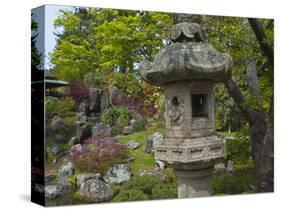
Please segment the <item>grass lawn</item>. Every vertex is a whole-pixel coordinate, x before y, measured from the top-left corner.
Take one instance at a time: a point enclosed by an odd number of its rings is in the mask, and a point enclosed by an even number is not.
[[[136,141],[140,143],[140,145],[137,149],[133,150],[130,151],[129,155],[130,157],[134,157],[137,159],[133,161],[128,164],[132,167],[132,172],[135,176],[139,169],[146,169],[154,166],[155,164],[155,160],[152,154],[144,152],[144,148],[147,140],[147,135],[145,131],[140,131],[142,132],[137,132],[133,134],[125,136],[123,135],[119,135],[115,137],[120,143],[126,144],[130,141],[132,140]]]

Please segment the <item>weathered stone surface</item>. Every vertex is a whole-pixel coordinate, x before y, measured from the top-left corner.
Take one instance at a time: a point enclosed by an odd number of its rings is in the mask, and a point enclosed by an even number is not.
[[[79,104],[78,111],[81,113],[85,113],[85,115],[88,111],[88,105],[86,101],[85,100],[83,101]]]
[[[88,118],[85,112],[81,112],[77,113],[77,114],[79,118],[79,121],[83,122],[87,122]]]
[[[214,166],[215,174],[221,174],[225,172],[225,164],[223,163],[219,163]]]
[[[124,126],[122,131],[124,135],[128,135],[133,133],[133,127],[131,126]]]
[[[98,174],[88,173],[81,173],[77,175],[76,178],[77,187],[80,188],[82,184],[83,183],[88,180],[93,179],[101,179],[101,174],[97,173]]]
[[[175,42],[181,42],[194,41],[201,42],[208,41],[208,37],[206,33],[204,32],[199,24],[195,23],[190,23],[182,22],[184,23],[179,23],[171,27],[171,40]]]
[[[97,123],[92,129],[92,138],[103,137],[110,137],[112,132],[112,131],[111,127],[103,123]]]
[[[122,94],[120,90],[115,86],[109,85],[108,89],[109,95],[109,104],[113,106],[116,105],[118,105],[120,102],[122,98]]]
[[[155,166],[155,167],[149,169],[141,170],[138,171],[138,175],[141,176],[146,175],[150,175],[157,176],[161,178],[161,180],[165,181],[169,179],[168,178],[164,173],[162,173],[160,168]]]
[[[68,179],[73,173],[74,172],[74,168],[71,162],[67,163],[67,164],[62,166],[58,171],[57,178],[58,176],[58,184],[63,187],[67,187],[72,185],[71,184]]]
[[[107,171],[104,177],[104,180],[107,182],[111,183],[120,184],[129,180],[131,176],[131,167],[127,164],[118,164],[111,166]]]
[[[234,165],[233,161],[229,160],[227,162],[226,172],[229,173],[234,173],[235,169],[234,170]]]
[[[144,149],[144,151],[148,153],[152,152],[152,148],[156,145],[157,145],[163,142],[164,137],[162,133],[160,132],[156,132],[154,133],[148,137],[148,139]]]
[[[45,194],[46,198],[53,199],[61,195],[62,195],[62,190],[60,186],[56,185],[49,185],[45,187]]]
[[[213,168],[210,168],[206,169],[200,169],[196,171],[176,170],[175,171],[176,177],[177,175],[178,187],[178,198],[185,198],[190,197],[188,198],[197,197],[201,197],[210,196],[212,193],[212,178]]]
[[[53,146],[50,150],[50,151],[53,155],[57,155],[61,150],[60,147],[56,146]]]
[[[146,61],[140,64],[140,72],[144,80],[151,84],[158,85],[163,85],[166,83],[179,80],[183,80],[200,79],[220,81],[230,76],[230,71],[233,63],[231,57],[227,54],[220,53],[216,50],[208,43],[201,43],[192,42],[188,43],[181,43],[183,44],[176,43],[172,44],[159,52],[155,59],[153,63]]]
[[[140,143],[136,141],[132,140],[133,141],[129,141],[127,144],[128,148],[131,150],[137,149],[140,145]]]
[[[122,162],[124,163],[128,163],[133,161],[136,160],[136,157],[130,157],[126,159]]]
[[[82,183],[81,184],[79,188],[79,194],[84,197],[84,198],[90,202],[106,202],[110,201],[113,197],[114,193],[112,189],[111,189],[109,185],[102,181],[97,179],[91,179],[87,180]]]
[[[156,160],[155,163],[157,164],[160,169],[164,169],[165,167],[165,163],[164,162],[160,160]]]
[[[53,135],[53,140],[54,138],[55,143],[60,144],[65,142],[65,137],[63,133],[58,133],[60,132],[57,133]]]
[[[91,133],[91,128],[87,123],[79,121],[77,121],[76,124],[76,136],[74,136],[78,139],[79,143],[81,143],[85,140],[89,138],[91,138],[92,134]]]
[[[51,121],[51,128],[53,131],[57,131],[62,129],[64,126],[64,124],[62,118],[58,116],[54,116]]]
[[[102,89],[92,88],[90,88],[89,97],[89,108],[90,112],[95,113],[100,113],[101,111],[101,96],[103,92],[102,93]]]
[[[71,138],[68,143],[70,145],[68,146],[72,146],[75,145],[79,143],[79,139],[75,136]]]

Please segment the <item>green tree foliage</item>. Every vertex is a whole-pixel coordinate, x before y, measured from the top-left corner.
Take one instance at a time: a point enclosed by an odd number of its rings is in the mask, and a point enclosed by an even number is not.
[[[31,71],[32,81],[41,80],[42,80],[43,74],[43,73],[40,66],[41,64],[41,56],[36,46],[36,39],[38,35],[37,31],[38,27],[38,23],[32,19],[31,22]],[[31,14],[31,19],[33,16],[33,14]]]
[[[55,49],[51,57],[51,62],[55,65],[54,69],[55,73],[60,79],[69,81],[79,79],[83,80],[85,74],[92,72],[102,72],[106,74],[115,71],[120,71],[125,73],[136,70],[137,63],[145,59],[151,60],[164,44],[168,34],[166,28],[171,26],[171,15],[164,13],[154,12],[134,11],[91,8],[87,9],[83,8],[78,8],[73,11],[61,11],[61,15],[55,20],[54,25],[57,27],[63,27],[63,33],[57,35],[59,39]]]
[[[203,16],[203,24],[207,30],[210,38],[210,42],[219,50],[222,52],[226,52],[232,56],[234,64],[233,69],[233,78],[237,83],[242,93],[246,98],[246,102],[247,106],[255,110],[261,108],[268,111],[270,105],[271,97],[273,93],[273,71],[268,62],[266,57],[262,53],[257,40],[248,22],[247,18],[234,17]],[[232,130],[238,130],[247,123],[241,114],[241,112],[223,85],[216,85],[216,113],[219,124],[218,128],[225,130],[232,128]],[[257,64],[258,80],[260,87],[260,96],[254,96],[248,92],[248,85],[246,73],[250,58],[254,58]],[[268,41],[264,41],[273,46],[273,28],[267,25],[271,20],[262,20],[261,21],[265,27]]]

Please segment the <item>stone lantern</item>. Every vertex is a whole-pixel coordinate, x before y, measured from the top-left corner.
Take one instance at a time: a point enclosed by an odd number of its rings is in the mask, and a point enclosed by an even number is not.
[[[153,150],[155,159],[164,161],[167,165],[173,169],[178,181],[178,198],[209,196],[212,194],[212,188],[211,181],[215,163],[224,157],[225,151],[225,143],[223,139],[216,134],[215,125],[215,110],[214,83],[220,82],[231,75],[232,59],[228,54],[220,53],[208,42],[208,38],[202,29],[200,24],[191,22],[183,22],[174,25],[171,30],[171,40],[174,42],[160,51],[157,55],[153,63],[148,61],[142,62],[140,66],[140,72],[144,80],[149,83],[158,86],[163,86],[165,93],[165,113],[167,136],[161,144],[155,145]]]

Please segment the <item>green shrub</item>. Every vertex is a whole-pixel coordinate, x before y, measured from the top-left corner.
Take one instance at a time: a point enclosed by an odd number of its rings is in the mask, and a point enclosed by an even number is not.
[[[150,195],[152,194],[152,190],[154,186],[161,183],[162,182],[160,178],[160,177],[155,176],[151,175],[144,175],[142,176],[138,176],[134,177],[129,181],[124,184],[122,188],[124,190],[131,190],[135,189],[140,190],[145,193],[145,194]]]
[[[65,117],[74,116],[75,114],[74,112],[76,107],[75,102],[72,98],[68,97],[60,99],[52,97],[46,97],[45,99],[45,103],[46,113],[47,119],[49,119],[56,115],[57,115],[63,118]]]
[[[112,126],[115,125],[121,126],[125,126],[129,124],[130,116],[131,118],[131,113],[128,109],[128,108],[123,107],[119,106],[115,107],[113,107],[106,110],[102,113],[101,118],[102,122],[103,122]]]
[[[177,186],[176,181],[170,182],[163,182],[160,177],[155,176],[151,175],[145,175],[141,176],[136,176],[130,179],[128,182],[124,183],[119,194],[115,197],[113,201],[123,201],[138,200],[155,199],[176,198],[177,196]]]
[[[126,73],[126,74],[119,72],[115,72],[113,73],[112,73],[108,80],[109,82],[109,84],[113,85],[121,89],[122,93],[127,96],[134,97],[141,97],[143,94],[143,89],[139,81],[138,81],[133,73]]]
[[[250,185],[255,185],[255,183],[254,170],[246,170],[238,172],[237,172],[232,175],[214,176],[213,179],[213,190],[214,194],[239,194],[247,192],[247,193],[252,192],[252,189]]]
[[[146,128],[147,121],[144,119],[145,120],[137,121],[133,124],[134,133],[135,132],[137,132],[145,130]]]
[[[113,202],[131,201],[143,200],[147,200],[149,199],[148,195],[147,195],[140,190],[134,189],[132,190],[126,191],[122,190],[113,200]]]
[[[87,73],[84,77],[84,81],[87,86],[90,87],[102,88],[105,84],[106,86],[107,78],[105,73],[95,72],[89,72],[91,73]]]
[[[249,139],[246,137],[239,137],[238,139],[232,140],[227,140],[226,143],[226,149],[227,159],[233,160],[235,164],[246,164],[248,161],[250,155],[251,149],[251,147]]]
[[[166,199],[177,198],[177,184],[175,183],[160,183],[155,185],[152,190],[152,199]]]

